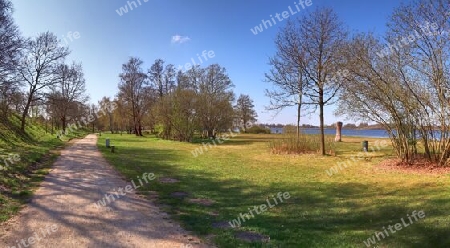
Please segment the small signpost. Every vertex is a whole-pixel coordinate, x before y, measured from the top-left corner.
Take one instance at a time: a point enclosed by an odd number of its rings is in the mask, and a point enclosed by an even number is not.
[[[362,144],[363,150],[364,152],[368,152],[368,141],[363,141]]]

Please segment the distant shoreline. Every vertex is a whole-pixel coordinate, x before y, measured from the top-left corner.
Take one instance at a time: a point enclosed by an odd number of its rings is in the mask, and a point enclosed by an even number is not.
[[[343,126],[342,130],[356,130],[354,131],[363,130],[381,130],[385,131],[387,130],[381,127],[375,127],[357,128],[344,128]],[[300,127],[300,130],[309,129],[320,129],[320,127]],[[267,128],[276,129],[282,129],[285,127],[269,127]],[[331,127],[327,126],[328,127],[324,127],[324,129],[331,129],[335,130],[336,129],[335,127]]]
[[[382,129],[370,128],[372,129],[355,129],[343,128],[342,131],[342,136],[362,137],[373,138],[389,138],[389,136],[386,130]],[[310,134],[319,134],[320,132],[320,128],[312,128],[308,127],[310,128],[302,128],[300,129],[301,133],[309,135]],[[275,128],[270,128],[272,134],[283,134],[284,132],[283,128],[279,127],[273,127]],[[336,130],[335,128],[325,127],[324,131],[326,135],[334,135],[336,134]]]

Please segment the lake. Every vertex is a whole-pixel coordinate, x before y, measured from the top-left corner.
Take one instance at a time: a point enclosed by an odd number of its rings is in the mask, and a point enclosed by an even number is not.
[[[342,137],[349,136],[367,137],[374,138],[387,138],[389,137],[386,131],[384,130],[361,130],[343,129],[342,132]],[[316,128],[303,128],[302,127],[301,132],[307,134],[318,134],[320,133],[320,129]],[[283,132],[283,128],[269,128],[271,129],[271,133],[275,134],[279,134]],[[335,135],[337,130],[333,129],[325,129],[325,134],[331,135]]]

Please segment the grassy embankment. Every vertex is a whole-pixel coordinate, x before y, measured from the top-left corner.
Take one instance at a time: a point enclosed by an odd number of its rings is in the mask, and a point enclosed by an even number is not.
[[[450,240],[448,229],[450,222],[450,175],[424,174],[414,174],[377,166],[379,162],[392,155],[392,147],[385,147],[354,163],[330,176],[326,171],[339,162],[349,162],[361,150],[361,138],[343,138],[343,142],[336,145],[336,156],[300,155],[272,155],[267,141],[280,136],[272,135],[240,135],[195,157],[191,153],[201,145],[167,141],[152,137],[139,138],[132,135],[118,135],[104,134],[99,140],[99,147],[105,156],[117,169],[131,180],[145,172],[155,173],[158,178],[173,178],[180,181],[175,183],[152,182],[139,192],[150,196],[158,192],[158,203],[177,220],[181,221],[186,228],[213,240],[220,247],[365,247],[364,242],[376,232],[400,222],[415,210],[425,212],[426,217],[377,242],[377,247],[448,247]],[[238,217],[240,213],[248,213],[250,208],[264,204],[279,192],[289,192],[292,198],[244,222],[240,228],[219,228],[229,226],[228,222]],[[249,231],[270,237],[270,243],[257,242],[248,243],[236,238],[243,231]],[[116,153],[112,153],[104,147],[106,137],[116,146]],[[199,199],[207,199],[214,203],[208,207],[198,203]],[[188,197],[173,197],[172,192],[188,192]],[[377,139],[368,139],[372,145]]]
[[[26,134],[20,133],[20,124],[18,116],[13,116],[7,123],[3,119],[0,123],[0,166],[4,169],[0,169],[0,223],[6,221],[19,211],[22,205],[28,201],[34,190],[44,178],[52,164],[59,154],[58,150],[62,148],[66,142],[73,138],[85,135],[84,130],[78,130],[68,134],[60,139],[45,130],[45,127],[36,123],[29,123],[26,129]]]

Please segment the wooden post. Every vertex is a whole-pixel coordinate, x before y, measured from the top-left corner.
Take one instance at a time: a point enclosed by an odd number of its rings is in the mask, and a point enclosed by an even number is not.
[[[335,142],[342,142],[341,134],[343,123],[344,122],[337,122],[336,125],[336,133]]]

